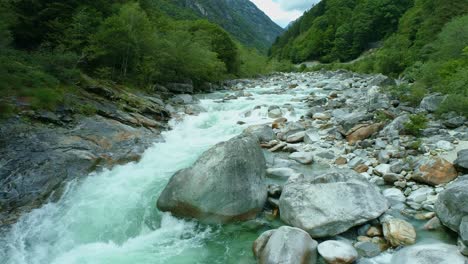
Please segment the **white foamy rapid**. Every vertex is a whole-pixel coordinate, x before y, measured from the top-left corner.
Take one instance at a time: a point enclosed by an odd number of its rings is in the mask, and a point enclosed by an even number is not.
[[[0,240],[0,262],[7,264],[78,264],[97,263],[101,264],[138,263],[248,263],[253,261],[250,251],[251,244],[257,235],[238,226],[224,227],[202,225],[192,221],[185,221],[157,211],[155,204],[158,196],[172,175],[178,170],[189,166],[198,158],[201,153],[218,142],[224,141],[242,132],[248,125],[268,122],[267,111],[268,105],[282,105],[289,102],[295,106],[295,114],[289,113],[289,120],[299,118],[305,111],[301,103],[290,101],[310,93],[311,89],[294,89],[294,94],[268,94],[276,87],[258,88],[247,90],[254,94],[255,101],[241,98],[223,103],[216,103],[214,99],[203,99],[200,104],[208,111],[197,116],[188,116],[178,123],[172,122],[173,130],[163,133],[165,142],[156,144],[147,150],[140,161],[90,175],[70,184],[60,201],[47,204],[23,216]],[[252,112],[251,116],[245,118],[242,114],[257,105],[267,105]],[[222,93],[209,95],[210,98],[222,97]],[[235,124],[241,120],[247,123],[242,126]]]

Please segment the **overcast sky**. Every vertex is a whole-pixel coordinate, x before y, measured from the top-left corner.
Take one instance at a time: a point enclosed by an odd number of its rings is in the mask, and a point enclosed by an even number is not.
[[[290,22],[296,19],[302,15],[304,11],[310,8],[313,4],[318,2],[320,0],[249,0],[254,3],[274,21],[278,24],[283,27],[287,26]]]

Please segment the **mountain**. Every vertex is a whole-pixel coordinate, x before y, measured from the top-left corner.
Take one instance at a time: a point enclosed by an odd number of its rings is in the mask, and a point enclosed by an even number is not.
[[[261,51],[266,51],[280,34],[282,34],[284,30],[274,22],[254,4],[248,0],[173,0],[172,3],[183,8],[192,10],[199,18],[205,18],[214,23],[218,24],[231,34],[242,43],[248,46],[257,48]]]
[[[413,0],[323,0],[306,12],[296,23],[291,25],[288,29],[274,44],[271,50],[272,55],[281,59],[289,59],[295,62],[300,62],[308,60],[317,60],[328,62],[337,60],[344,61],[354,59],[366,49],[370,43],[380,40],[391,34],[397,29],[399,19],[404,13],[413,4]]]

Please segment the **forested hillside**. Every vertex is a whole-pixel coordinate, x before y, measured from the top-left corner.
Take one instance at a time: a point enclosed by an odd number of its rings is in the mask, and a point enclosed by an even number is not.
[[[322,0],[292,25],[288,29],[285,34],[278,38],[271,49],[271,54],[276,57],[284,59],[289,59],[295,62],[300,62],[308,60],[317,60],[328,62],[337,60],[344,61],[355,58],[374,42],[388,36],[397,29],[399,17],[412,5],[412,0]]]
[[[268,71],[267,59],[258,54],[256,50],[244,47],[222,28],[205,20],[196,20],[196,15],[189,10],[178,8],[169,13],[161,7],[163,2],[150,0],[132,1],[89,0],[81,1],[53,1],[7,0],[0,3],[0,89],[2,114],[11,108],[12,98],[24,98],[36,108],[52,108],[61,102],[62,95],[66,90],[69,94],[77,87],[84,74],[96,79],[143,89],[150,89],[157,83],[193,81],[196,85],[241,76],[248,76]]]
[[[256,48],[262,51],[266,52],[274,41],[284,30],[275,23],[252,3],[248,0],[165,0],[163,1],[158,1],[161,8],[171,14],[180,18],[184,17],[186,20],[188,16],[185,12],[181,14],[180,11],[184,8],[191,10],[199,17],[205,18],[222,27],[245,45]]]
[[[330,69],[343,68],[355,71],[369,73],[379,72],[395,77],[402,77],[415,85],[397,87],[395,91],[402,98],[410,101],[416,105],[427,92],[439,92],[450,95],[440,110],[445,111],[455,110],[468,116],[468,2],[464,0],[445,1],[437,0],[404,0],[398,1],[376,0],[372,1],[366,0],[355,1],[343,0],[324,0],[309,11],[282,36],[278,38],[271,50],[272,57],[287,58],[297,62],[309,60],[319,60],[326,63],[331,62],[335,63],[317,67]],[[380,47],[373,52],[353,63],[342,64],[338,63],[355,59],[364,51],[372,47]],[[380,41],[380,45],[375,45],[375,41]]]

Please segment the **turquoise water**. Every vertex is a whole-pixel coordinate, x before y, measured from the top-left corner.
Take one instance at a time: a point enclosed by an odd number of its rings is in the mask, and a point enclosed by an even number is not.
[[[280,95],[264,93],[272,91],[276,87],[249,89],[254,95],[255,101],[242,98],[224,103],[216,103],[214,99],[222,97],[224,93],[216,93],[208,96],[200,102],[208,111],[197,116],[188,116],[178,123],[172,121],[172,130],[163,133],[165,143],[157,143],[146,151],[139,162],[116,167],[112,169],[85,176],[79,181],[71,182],[60,200],[55,203],[50,203],[23,216],[0,240],[0,259],[7,264],[67,264],[182,263],[255,263],[251,251],[252,243],[260,233],[277,225],[261,218],[246,223],[224,226],[206,226],[193,221],[178,219],[156,209],[156,200],[170,178],[177,170],[190,166],[203,152],[215,144],[238,135],[247,125],[264,123],[270,121],[266,116],[268,105],[290,103],[291,99],[305,96],[310,90],[295,89],[298,94],[285,93]],[[291,119],[298,119],[305,111],[301,103],[295,102],[296,112],[286,114]],[[259,109],[254,111],[250,117],[245,118],[242,114],[257,105],[264,105]],[[235,124],[241,120],[248,123],[242,126]]]

